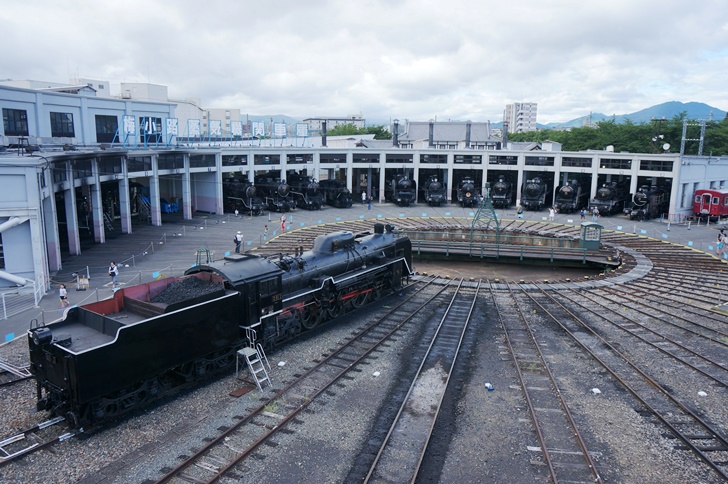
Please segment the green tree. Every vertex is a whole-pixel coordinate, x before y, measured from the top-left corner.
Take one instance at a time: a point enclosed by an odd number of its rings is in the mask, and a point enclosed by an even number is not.
[[[327,130],[327,135],[332,136],[340,136],[353,135],[360,134],[360,130],[354,124],[350,123],[343,125],[338,125],[331,129]]]

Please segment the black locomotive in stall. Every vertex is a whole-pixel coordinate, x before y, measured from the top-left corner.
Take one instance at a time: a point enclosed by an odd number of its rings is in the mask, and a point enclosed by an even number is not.
[[[572,213],[580,211],[583,208],[587,206],[588,200],[588,195],[587,191],[582,189],[582,186],[576,178],[568,181],[560,187],[555,196],[554,207],[559,213]]]
[[[508,208],[513,202],[513,183],[505,175],[499,175],[498,179],[492,186],[490,192],[491,200],[494,208]]]
[[[264,207],[263,200],[257,196],[257,190],[255,186],[248,182],[235,179],[223,180],[223,190],[225,197],[225,211],[230,212],[237,210],[244,213],[250,213],[257,216],[261,213]]]
[[[537,176],[527,181],[523,186],[521,200],[521,205],[524,209],[537,211],[543,209],[546,203],[546,196],[548,189],[548,185],[541,179],[543,178]]]
[[[629,214],[631,220],[638,220],[643,221],[649,219],[656,218],[667,211],[668,207],[668,195],[666,191],[663,187],[656,186],[642,185],[632,197],[632,207],[623,210]]]
[[[457,190],[457,197],[458,201],[462,207],[474,207],[479,203],[480,195],[479,191],[476,186],[476,182],[470,177],[466,176],[458,183]]]
[[[37,382],[37,408],[65,417],[70,427],[90,426],[120,415],[234,368],[238,349],[260,345],[267,349],[277,346],[325,322],[400,288],[412,272],[411,241],[394,231],[391,225],[375,224],[373,233],[355,235],[350,232],[337,232],[317,237],[311,250],[296,255],[268,258],[247,254],[233,254],[220,261],[194,266],[181,277],[164,279],[120,289],[109,299],[68,309],[62,319],[48,325],[33,325],[28,333],[31,371]],[[181,288],[186,296],[180,300],[168,296]]]
[[[269,211],[283,212],[287,212],[295,209],[296,203],[290,195],[290,188],[285,180],[264,175],[255,177],[255,185],[262,200]]]
[[[351,208],[353,200],[351,192],[345,185],[345,184],[338,180],[323,180],[318,183],[323,194],[325,203],[337,208]]]
[[[429,206],[440,206],[447,203],[446,185],[440,181],[438,175],[430,175],[424,187],[424,197]]]
[[[610,215],[622,212],[629,194],[629,189],[627,184],[623,182],[611,181],[602,185],[597,191],[595,198],[590,200],[589,205],[589,210],[598,209],[600,215]]]
[[[407,174],[398,174],[386,184],[385,196],[386,200],[399,206],[405,207],[416,203],[416,196],[417,190],[415,181],[410,179]]]
[[[297,207],[309,210],[318,210],[322,208],[324,201],[324,196],[319,183],[316,179],[306,175],[293,174],[288,177],[288,181],[290,188],[290,195],[295,202]]]

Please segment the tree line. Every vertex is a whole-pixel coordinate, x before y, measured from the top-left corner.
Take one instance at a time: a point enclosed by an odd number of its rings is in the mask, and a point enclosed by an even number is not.
[[[509,141],[520,142],[535,142],[552,141],[560,143],[563,151],[604,150],[608,146],[613,146],[615,152],[650,153],[679,153],[683,131],[683,123],[687,116],[685,112],[668,119],[656,119],[649,122],[635,123],[628,120],[619,124],[613,120],[598,122],[595,127],[579,127],[566,131],[549,129],[520,133],[512,133],[508,135]],[[728,116],[720,121],[707,121],[706,125],[703,150],[703,155],[721,156],[728,154]],[[690,120],[687,128],[685,149],[684,155],[698,155],[700,132],[699,122]],[[669,148],[665,149],[665,144],[669,144]]]

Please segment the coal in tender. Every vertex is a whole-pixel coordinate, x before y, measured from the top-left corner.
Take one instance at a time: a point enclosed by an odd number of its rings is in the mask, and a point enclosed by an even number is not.
[[[202,280],[195,277],[188,277],[176,281],[168,285],[166,289],[156,296],[151,299],[151,303],[158,303],[170,305],[176,303],[206,295],[223,289],[223,284],[219,282],[215,282]]]

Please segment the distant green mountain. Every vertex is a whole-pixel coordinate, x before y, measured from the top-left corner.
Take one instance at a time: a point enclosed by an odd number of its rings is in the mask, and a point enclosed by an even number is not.
[[[627,114],[613,115],[611,116],[600,113],[595,113],[570,120],[570,121],[558,123],[549,123],[545,125],[539,125],[539,128],[550,129],[557,127],[581,127],[588,123],[590,117],[592,123],[614,119],[618,124],[629,120],[634,123],[638,124],[660,118],[671,119],[685,111],[688,119],[723,120],[727,112],[704,103],[694,102],[683,103],[676,101],[672,101],[656,105],[642,110]]]

